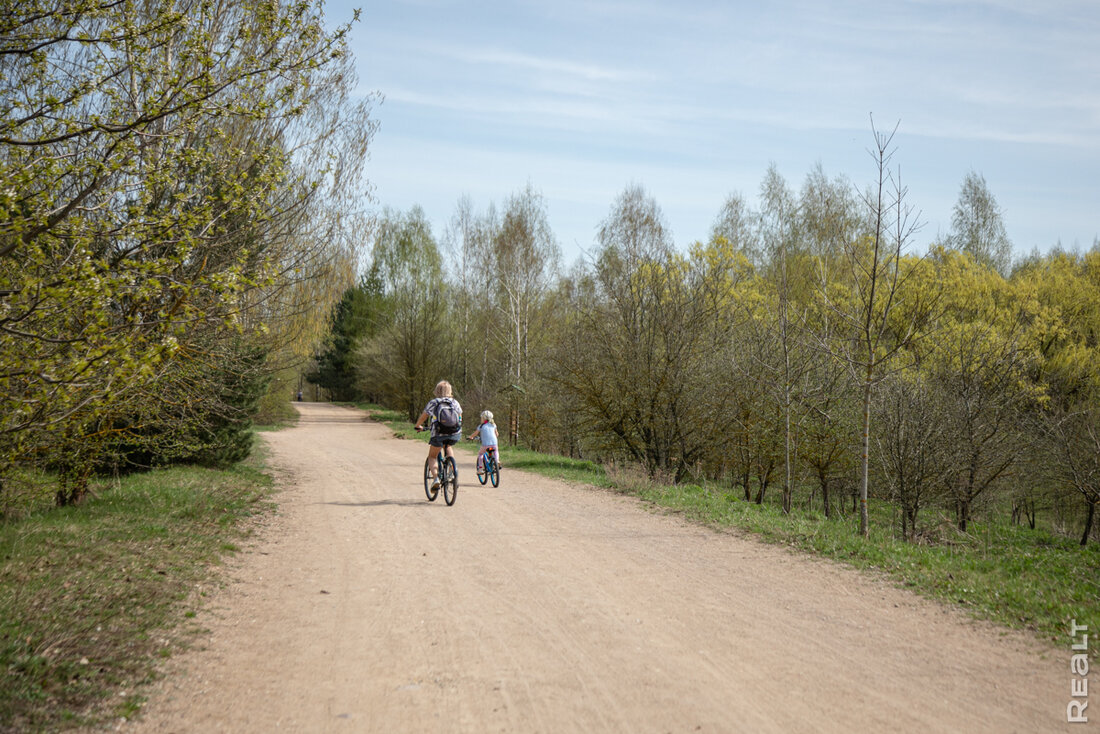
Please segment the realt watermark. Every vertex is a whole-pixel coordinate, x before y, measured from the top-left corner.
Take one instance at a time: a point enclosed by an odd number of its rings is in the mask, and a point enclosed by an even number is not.
[[[1088,625],[1078,625],[1077,620],[1073,619],[1070,626],[1070,632],[1073,640],[1072,649],[1074,653],[1071,658],[1070,669],[1073,676],[1070,682],[1070,694],[1071,698],[1066,709],[1067,721],[1071,723],[1087,723],[1088,719],[1086,712],[1088,705],[1088,674],[1089,670],[1088,649]]]

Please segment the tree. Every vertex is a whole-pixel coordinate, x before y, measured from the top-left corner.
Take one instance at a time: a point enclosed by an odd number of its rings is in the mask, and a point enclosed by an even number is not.
[[[938,498],[947,479],[943,451],[949,444],[944,435],[942,415],[943,402],[918,371],[912,369],[906,373],[895,373],[884,380],[876,402],[878,420],[881,427],[876,443],[885,479],[889,485],[891,498],[901,512],[901,536],[908,541],[916,540],[919,513],[926,505]]]
[[[478,267],[478,249],[484,249],[471,199],[464,195],[458,201],[445,237],[445,242],[456,269],[458,311],[461,321],[461,353],[458,383],[463,390],[470,385],[470,353],[472,341],[472,327],[474,294],[471,286],[474,281],[488,282],[488,268]],[[471,279],[471,270],[482,277]]]
[[[600,247],[588,272],[573,279],[578,291],[569,306],[561,345],[554,351],[552,379],[562,393],[573,397],[580,429],[604,455],[637,463],[652,477],[666,477],[678,482],[700,470],[718,477],[730,463],[728,447],[713,437],[730,433],[729,418],[741,408],[735,400],[724,399],[716,406],[715,395],[721,393],[730,371],[716,368],[732,336],[729,326],[743,311],[736,302],[735,290],[750,268],[745,258],[722,237],[708,244],[695,243],[686,255],[676,252],[659,206],[640,186],[630,186],[621,193],[599,230]]]
[[[1003,223],[1002,213],[983,176],[971,170],[965,177],[952,215],[952,231],[947,240],[951,247],[967,253],[976,261],[1006,276],[1011,264],[1012,246]]]
[[[381,324],[387,320],[381,282],[375,272],[361,278],[359,284],[346,290],[341,300],[332,310],[329,335],[324,348],[315,358],[316,369],[306,376],[309,381],[329,391],[332,399],[339,401],[351,401],[359,398],[358,381],[359,371],[357,354],[360,345],[375,334]]]
[[[900,174],[891,173],[893,133],[880,133],[872,127],[876,145],[870,152],[877,170],[877,182],[861,196],[867,212],[867,234],[845,246],[840,259],[845,268],[847,292],[835,290],[834,285],[823,279],[819,291],[828,309],[845,324],[846,337],[825,346],[851,369],[860,386],[862,411],[861,474],[859,486],[860,534],[866,537],[869,533],[868,500],[870,477],[871,410],[874,388],[884,375],[900,367],[899,362],[918,333],[918,328],[927,317],[935,300],[935,294],[922,289],[906,289],[909,280],[921,262],[905,258],[905,251],[919,225],[906,201],[907,190],[901,185]]]
[[[726,199],[721,210],[712,225],[710,238],[713,243],[723,239],[753,265],[760,265],[764,258],[757,237],[757,214],[751,211],[741,195],[733,192]]]
[[[495,231],[491,244],[492,258],[498,290],[495,294],[498,310],[508,328],[508,335],[503,341],[507,344],[508,374],[515,395],[525,395],[530,363],[530,338],[532,318],[558,267],[560,253],[548,221],[545,202],[529,183],[523,190],[510,197],[504,209],[499,229]],[[514,404],[510,424],[510,440],[514,445],[519,439],[519,405]]]
[[[802,365],[798,355],[798,314],[792,315],[792,297],[795,263],[798,259],[797,245],[798,239],[796,202],[792,193],[773,165],[768,170],[761,188],[760,240],[768,259],[768,268],[776,298],[776,310],[774,323],[777,364],[762,363],[762,367],[773,372],[775,391],[783,423],[783,490],[782,505],[785,513],[790,513],[792,502],[793,443],[792,421],[795,383]]]
[[[1033,373],[1038,357],[1034,302],[1020,297],[1016,289],[995,272],[978,265],[966,254],[948,251],[937,257],[936,271],[942,294],[936,327],[936,338],[924,352],[921,369],[943,400],[939,421],[945,448],[941,456],[944,481],[955,506],[958,529],[966,531],[975,501],[1005,483],[1023,450],[1016,427],[1039,395],[1027,378]]]
[[[1083,255],[1055,252],[1046,258],[1027,265],[1015,276],[1021,288],[1034,295],[1039,306],[1036,324],[1040,343],[1041,363],[1036,375],[1037,384],[1047,392],[1037,421],[1052,477],[1059,485],[1083,499],[1085,515],[1080,545],[1086,545],[1095,525],[1097,508],[1100,504],[1100,374],[1097,370],[1100,356],[1100,247]]]
[[[373,249],[373,260],[368,278],[381,284],[387,310],[392,316],[374,338],[365,342],[361,349],[361,384],[364,390],[381,395],[384,403],[405,413],[410,420],[415,420],[432,388],[440,378],[446,363],[443,347],[447,300],[440,253],[423,210],[416,205],[405,214],[387,210],[381,217]]]
[[[809,349],[798,398],[802,414],[802,439],[799,449],[800,458],[817,477],[825,516],[830,517],[833,510],[831,490],[853,466],[854,424],[851,406],[851,383],[841,362],[833,358],[826,349]],[[807,269],[815,272],[818,283],[834,282],[829,269],[835,266],[849,244],[858,241],[864,228],[858,201],[849,182],[841,177],[829,180],[819,163],[806,177],[799,198],[799,231]],[[801,330],[803,339],[819,345],[832,345],[845,325],[828,307],[822,308],[821,299],[813,298],[812,293],[804,307]]]

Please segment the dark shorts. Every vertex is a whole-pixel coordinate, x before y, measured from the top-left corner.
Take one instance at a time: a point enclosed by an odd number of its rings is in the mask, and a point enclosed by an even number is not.
[[[443,447],[449,445],[456,445],[461,439],[462,434],[459,432],[448,435],[432,435],[429,441],[429,445],[435,447]]]

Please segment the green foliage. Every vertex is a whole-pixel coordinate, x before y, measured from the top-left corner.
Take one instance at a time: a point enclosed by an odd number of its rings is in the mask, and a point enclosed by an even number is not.
[[[179,460],[224,468],[250,456],[253,443],[252,420],[258,409],[260,399],[267,390],[269,376],[264,369],[268,351],[261,346],[241,347],[231,350],[232,358],[218,364],[210,377],[204,382],[216,391],[214,397],[199,403],[199,413],[193,420],[179,422],[193,431],[197,449],[189,455],[181,456]]]
[[[48,461],[61,469],[61,502],[80,501],[91,469],[108,462],[121,433],[143,432],[156,404],[173,405],[177,416],[196,417],[189,431],[201,441],[229,441],[222,428],[203,427],[204,415],[225,414],[222,405],[198,406],[193,397],[224,395],[225,374],[205,361],[233,353],[223,345],[237,337],[265,336],[274,362],[309,326],[302,301],[330,302],[312,283],[341,282],[338,270],[353,257],[339,223],[356,217],[336,209],[356,194],[360,163],[373,130],[366,104],[347,100],[351,81],[344,45],[345,28],[327,32],[318,4],[248,1],[229,5],[5,2],[0,80],[0,351],[0,481],[17,463]],[[195,393],[167,394],[165,388],[183,385]],[[326,146],[338,143],[342,154],[331,155]],[[242,372],[251,364],[226,368]]]
[[[338,401],[353,401],[360,397],[359,389],[358,348],[373,337],[389,319],[379,273],[373,271],[370,276],[363,277],[357,285],[345,291],[340,301],[333,309],[330,321],[330,329],[324,349],[315,357],[316,368],[305,376],[307,380],[327,390],[332,399]]]
[[[418,415],[430,397],[433,385],[446,377],[444,371],[452,340],[447,337],[447,286],[443,278],[442,257],[424,213],[418,206],[403,214],[387,210],[379,223],[373,249],[373,260],[368,279],[377,294],[380,289],[381,313],[385,315],[385,321],[377,324],[373,338],[364,339],[359,349],[360,389],[363,394],[375,396],[388,407],[400,409],[412,420]]]

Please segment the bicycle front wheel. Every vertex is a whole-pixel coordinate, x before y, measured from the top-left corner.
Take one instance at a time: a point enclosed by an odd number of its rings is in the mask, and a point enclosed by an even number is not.
[[[458,485],[457,470],[453,457],[447,457],[444,463],[444,467],[443,474],[441,478],[445,501],[448,506],[453,505],[456,498]]]
[[[429,501],[434,501],[438,495],[438,487],[432,487],[433,481],[431,474],[431,467],[432,463],[430,459],[425,460],[424,473],[424,485],[426,496]]]

